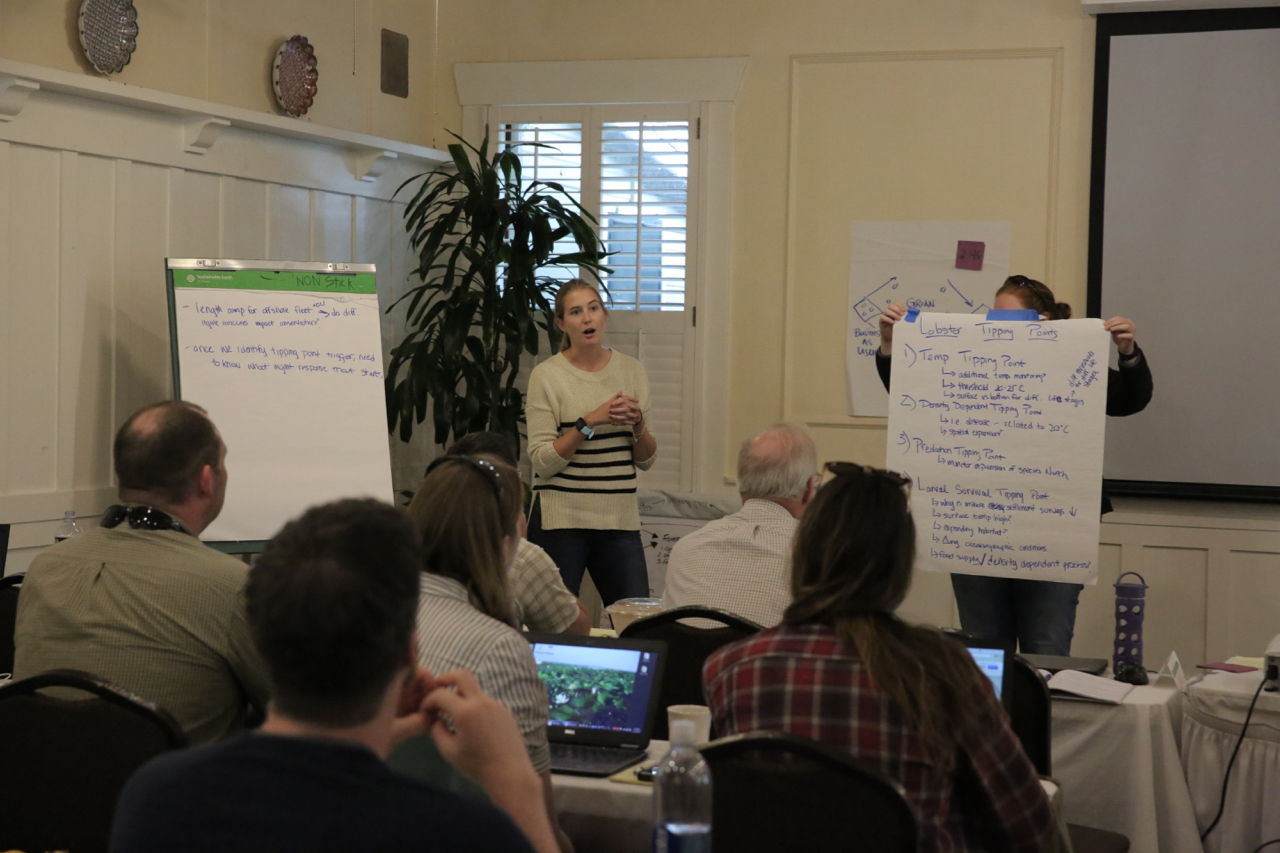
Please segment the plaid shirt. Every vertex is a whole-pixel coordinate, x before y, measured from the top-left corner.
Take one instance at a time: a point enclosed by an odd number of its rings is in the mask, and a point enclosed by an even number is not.
[[[521,539],[508,578],[514,614],[519,624],[525,625],[530,631],[546,633],[562,633],[579,617],[578,600],[565,586],[554,562],[545,550],[525,539]]]
[[[704,682],[716,733],[721,736],[756,730],[789,731],[844,750],[902,784],[919,820],[919,851],[1036,851],[1046,849],[1054,837],[1054,819],[1034,769],[1008,725],[1007,717],[985,678],[975,678],[971,701],[982,707],[981,724],[971,732],[955,730],[959,753],[956,769],[948,774],[931,763],[898,707],[878,694],[856,650],[843,643],[829,626],[784,624],[724,647],[710,657],[704,669]]]

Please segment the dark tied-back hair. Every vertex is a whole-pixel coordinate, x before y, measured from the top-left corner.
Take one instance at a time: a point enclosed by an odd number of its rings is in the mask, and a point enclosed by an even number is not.
[[[514,468],[518,466],[518,448],[509,437],[493,431],[481,431],[465,434],[446,450],[447,456],[485,456],[496,457],[509,466]]]
[[[970,730],[979,720],[972,698],[983,678],[964,646],[935,629],[908,625],[893,614],[910,589],[915,552],[915,529],[909,510],[908,480],[890,472],[848,463],[827,463],[837,477],[821,487],[801,518],[794,542],[792,572],[793,602],[784,613],[785,624],[817,623],[832,627],[842,641],[851,646],[864,664],[876,689],[901,709],[932,761],[944,771],[954,769],[957,749],[956,731]]]
[[[1007,278],[1003,285],[999,288],[996,295],[1008,293],[1017,295],[1026,307],[1033,310],[1051,320],[1061,320],[1070,319],[1072,311],[1070,304],[1057,302],[1051,289],[1043,283],[1022,275],[1014,275]]]
[[[397,669],[407,662],[416,617],[421,557],[415,529],[401,510],[371,499],[347,499],[312,508],[277,532],[250,571],[246,587],[247,610],[252,636],[270,676],[273,702],[281,713],[295,720],[332,727],[356,726],[372,720]]]
[[[221,437],[202,407],[186,401],[170,400],[153,404],[137,411],[121,426],[115,437],[113,452],[115,468],[120,490],[147,492],[175,505],[185,502],[195,487],[200,473],[205,465],[218,469]]]

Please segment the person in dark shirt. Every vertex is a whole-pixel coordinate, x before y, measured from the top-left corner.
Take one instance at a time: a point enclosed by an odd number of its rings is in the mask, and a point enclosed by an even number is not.
[[[972,634],[1009,643],[1016,642],[1023,653],[1069,656],[1079,595],[1083,587],[1079,584],[959,574],[950,575],[963,630]],[[1143,411],[1153,396],[1153,379],[1147,359],[1135,341],[1136,325],[1128,318],[1116,316],[1103,322],[1118,350],[1118,368],[1108,370],[1106,415],[1123,418]],[[996,310],[1034,309],[1042,320],[1063,320],[1071,318],[1071,305],[1059,301],[1045,284],[1021,275],[1010,276],[998,290],[992,307]],[[905,316],[907,309],[902,303],[893,302],[879,319],[881,342],[876,355],[876,368],[887,391],[890,387],[893,326]],[[1112,511],[1111,502],[1104,490],[1101,503],[1102,515]]]
[[[461,670],[434,676],[417,666],[414,632],[422,551],[405,513],[373,500],[345,500],[314,508],[280,530],[251,570],[245,592],[251,633],[268,671],[272,700],[262,729],[211,745],[161,756],[145,764],[126,785],[117,807],[109,848],[116,853],[163,851],[383,852],[488,850],[550,853],[557,848],[542,800],[541,782],[530,763],[511,712],[482,692],[471,674]],[[382,759],[405,736],[431,733],[442,755],[483,787],[493,805],[462,797],[392,772]]]

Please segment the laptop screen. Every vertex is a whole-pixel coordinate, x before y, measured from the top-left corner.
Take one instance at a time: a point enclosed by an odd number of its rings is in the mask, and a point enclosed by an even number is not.
[[[640,734],[644,729],[651,698],[656,686],[657,652],[633,649],[539,640],[532,643],[535,662],[548,691],[550,728],[580,729],[633,734]]]
[[[978,667],[992,682],[997,698],[1003,699],[1003,685],[1007,652],[1002,648],[983,648],[971,646],[968,649]]]

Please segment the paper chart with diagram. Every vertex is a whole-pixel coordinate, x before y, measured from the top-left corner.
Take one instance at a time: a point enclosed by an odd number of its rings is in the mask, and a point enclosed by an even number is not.
[[[874,355],[879,345],[878,319],[891,302],[897,301],[924,311],[986,315],[995,292],[1009,274],[1011,235],[1011,223],[1000,221],[857,221],[852,224],[851,268],[848,303],[846,361],[849,415],[885,417],[888,413],[888,398],[876,371]]]

